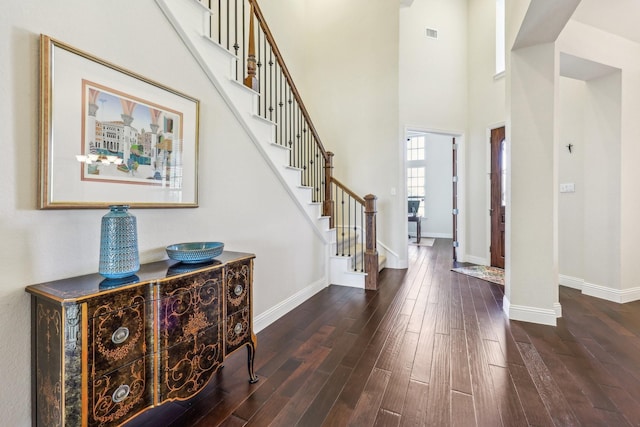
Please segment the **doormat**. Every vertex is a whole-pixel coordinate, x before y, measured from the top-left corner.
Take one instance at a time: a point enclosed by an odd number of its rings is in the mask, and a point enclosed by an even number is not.
[[[466,267],[451,268],[452,271],[467,275],[474,277],[497,284],[504,286],[504,270],[496,267],[484,266],[470,266]]]
[[[416,246],[422,246],[431,247],[435,244],[435,239],[433,238],[429,238],[421,237],[420,242],[421,243],[416,243],[414,238],[413,237],[410,241],[409,239],[409,245]]]

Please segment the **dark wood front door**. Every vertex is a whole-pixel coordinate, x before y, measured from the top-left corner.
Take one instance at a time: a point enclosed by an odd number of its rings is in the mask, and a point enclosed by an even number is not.
[[[505,126],[491,130],[491,207],[490,211],[491,217],[491,266],[504,268],[505,264],[505,184],[506,164],[504,155],[505,137]]]

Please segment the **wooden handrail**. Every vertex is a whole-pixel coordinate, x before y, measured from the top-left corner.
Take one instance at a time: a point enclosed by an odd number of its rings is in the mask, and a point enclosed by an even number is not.
[[[346,186],[338,180],[336,178],[332,177],[332,182],[334,183],[343,190],[350,196],[360,203],[362,205],[366,205],[366,203],[365,199],[359,196]]]
[[[248,0],[253,9],[255,15],[263,31],[265,36],[273,51],[284,75],[304,116],[306,122],[326,162],[328,158],[328,155],[310,118],[310,116],[304,104],[297,88],[286,65],[283,60],[281,53],[269,28],[262,12],[256,0]]]

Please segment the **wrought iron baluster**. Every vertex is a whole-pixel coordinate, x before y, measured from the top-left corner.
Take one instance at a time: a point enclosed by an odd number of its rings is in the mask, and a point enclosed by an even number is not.
[[[279,103],[280,111],[280,117],[281,123],[279,127],[280,135],[280,144],[284,144],[285,135],[284,134],[285,127],[284,126],[285,119],[283,113],[284,115],[283,105],[284,107],[284,102],[283,102],[285,91],[283,88],[283,81],[282,83],[283,73],[281,69],[280,78],[280,99]]]
[[[362,252],[361,263],[361,272],[364,272],[364,253],[365,249],[364,238],[365,231],[364,222],[364,205],[360,205],[360,214],[361,218],[360,219],[361,241],[361,247],[360,251]]]
[[[234,43],[232,47],[234,48],[234,52],[237,59],[239,47],[238,40],[238,21],[237,23],[238,15],[238,0],[234,0],[234,15],[233,19],[234,33]],[[235,72],[235,76],[236,82],[238,79],[238,69],[237,64],[236,62]]]
[[[226,11],[227,20],[226,31],[226,48],[228,51],[230,47],[229,42],[230,44],[230,21],[229,4],[230,0],[227,0]]]
[[[348,237],[348,241],[349,247],[348,256],[351,256],[351,226],[350,222],[351,218],[351,195],[349,195],[349,197],[347,205],[347,222],[346,226],[347,226]]]
[[[274,66],[273,58],[273,54],[272,49],[270,49],[269,54],[269,110],[269,120],[273,121],[273,64]]]
[[[247,58],[247,53],[244,48],[247,46],[246,41],[246,16],[245,1],[242,1],[242,15],[241,19],[242,27],[242,44],[241,42],[242,52],[241,56],[242,58],[242,65],[241,69],[244,74],[246,67],[245,62]]]
[[[342,208],[341,217],[341,226],[340,224],[342,239],[342,256],[344,256],[345,248],[344,249],[345,243],[344,222],[344,212],[345,208],[344,203],[345,205],[344,198],[344,191],[345,190],[341,189],[341,204]]]
[[[259,89],[260,97],[262,97],[263,88],[264,86],[261,74],[262,65],[261,52],[261,45],[260,38],[261,40],[262,31],[258,31],[257,38],[256,42],[258,51],[257,52],[257,64],[256,62],[258,82],[260,82]],[[258,109],[257,114],[260,115],[261,113],[261,100],[259,97],[257,104]]]

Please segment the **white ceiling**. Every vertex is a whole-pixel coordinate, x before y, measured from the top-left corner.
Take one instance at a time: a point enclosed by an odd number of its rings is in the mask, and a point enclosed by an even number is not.
[[[595,27],[631,40],[640,44],[640,0],[581,0],[581,1],[571,18],[577,21]]]

